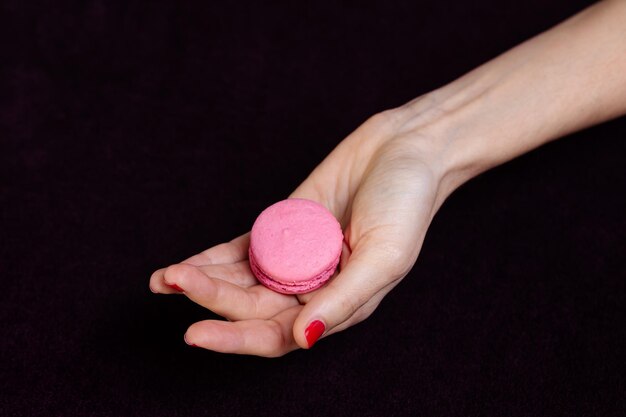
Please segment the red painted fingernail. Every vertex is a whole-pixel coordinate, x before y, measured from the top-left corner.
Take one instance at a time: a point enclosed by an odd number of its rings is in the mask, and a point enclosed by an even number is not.
[[[166,285],[174,289],[179,292],[184,292],[184,290],[178,286],[178,285],[174,283],[175,284],[170,284],[166,283]]]
[[[319,320],[315,320],[309,324],[305,331],[305,337],[307,341],[308,347],[310,348],[316,343],[320,336],[324,333],[325,329],[325,325]]]

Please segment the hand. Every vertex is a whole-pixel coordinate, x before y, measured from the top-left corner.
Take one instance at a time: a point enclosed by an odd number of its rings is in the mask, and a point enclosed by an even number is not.
[[[340,144],[290,196],[316,200],[330,209],[341,222],[346,240],[340,271],[327,285],[311,293],[295,297],[278,294],[257,284],[246,261],[248,236],[244,235],[228,243],[216,246],[181,263],[155,272],[151,278],[151,289],[161,293],[176,292],[166,284],[177,284],[189,298],[225,317],[230,321],[202,321],[191,326],[186,333],[187,342],[216,351],[271,356],[279,356],[299,347],[306,348],[315,341],[312,332],[305,331],[312,321],[320,320],[325,326],[324,337],[360,322],[372,313],[386,294],[405,276],[415,261],[432,218],[447,196],[458,186],[471,177],[563,135],[626,113],[626,55],[620,53],[626,44],[623,21],[626,16],[626,1],[606,1],[597,3],[552,29],[516,47],[449,84],[399,108],[376,115],[361,126]]]
[[[367,121],[341,143],[290,196],[314,200],[326,206],[339,220],[344,231],[345,240],[339,272],[323,287],[310,293],[295,296],[277,293],[259,284],[250,270],[247,258],[249,233],[223,244],[215,246],[180,263],[154,272],[150,280],[150,287],[155,292],[169,294],[178,292],[176,286],[191,300],[228,319],[228,321],[207,320],[192,324],[184,336],[187,343],[215,351],[275,357],[299,348],[309,348],[316,336],[306,330],[311,322],[319,319],[325,326],[324,337],[347,328],[367,318],[376,308],[386,294],[394,288],[413,266],[432,218],[448,193],[441,186],[445,170],[433,141],[420,127],[428,117],[429,100],[417,99],[405,106],[376,115]]]

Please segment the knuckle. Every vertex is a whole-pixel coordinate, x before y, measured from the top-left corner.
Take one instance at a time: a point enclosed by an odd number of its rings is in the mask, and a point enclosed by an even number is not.
[[[262,356],[269,357],[278,357],[284,354],[283,350],[286,345],[286,341],[284,333],[281,325],[277,322],[273,320],[269,320],[269,328],[271,335],[271,339],[274,343],[269,343],[266,350],[262,352]]]
[[[389,126],[393,125],[399,121],[403,117],[403,113],[402,108],[391,108],[384,110],[380,111],[372,115],[368,120],[374,123],[379,123],[385,126]]]
[[[393,110],[386,110],[374,114],[365,121],[364,126],[375,131],[390,132],[393,125],[394,125],[396,118],[395,114]]]
[[[334,301],[336,311],[343,317],[338,317],[340,323],[348,317],[349,317],[371,298],[369,285],[364,284],[358,291],[351,290],[349,291],[344,288],[338,288],[332,292],[337,295]]]
[[[339,300],[339,305],[342,312],[350,314],[352,313],[359,308],[360,304],[358,299],[356,298],[358,297],[352,297],[348,295],[344,296],[342,296]]]
[[[386,111],[381,111],[376,113],[372,115],[367,119],[366,123],[374,125],[383,125],[387,123],[391,120],[391,116],[389,111],[385,110]]]
[[[364,306],[363,307],[356,311],[354,315],[352,316],[351,321],[351,325],[360,323],[370,317],[376,307],[371,308]]]

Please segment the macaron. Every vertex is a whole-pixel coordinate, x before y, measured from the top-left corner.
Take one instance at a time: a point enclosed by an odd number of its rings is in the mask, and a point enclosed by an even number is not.
[[[263,285],[277,292],[288,294],[299,294],[312,291],[320,287],[330,279],[338,265],[342,249],[343,234],[339,222],[327,208],[315,201],[298,198],[290,198],[276,203],[265,209],[254,222],[251,232],[249,251],[249,261],[252,272]]]

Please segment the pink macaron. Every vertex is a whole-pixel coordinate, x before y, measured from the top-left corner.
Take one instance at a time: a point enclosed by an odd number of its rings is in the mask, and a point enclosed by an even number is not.
[[[268,288],[284,294],[298,294],[312,291],[323,285],[335,272],[341,255],[343,236],[340,224],[330,211],[320,204],[311,200],[296,198],[291,198],[276,203],[264,210],[257,218],[252,228],[250,240],[249,253],[250,268],[259,281]]]

